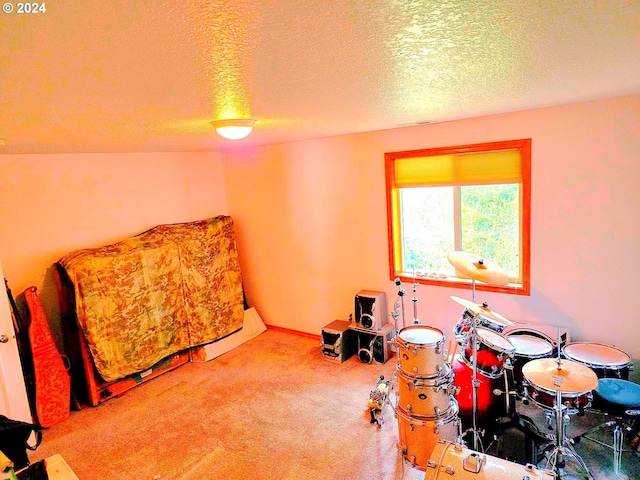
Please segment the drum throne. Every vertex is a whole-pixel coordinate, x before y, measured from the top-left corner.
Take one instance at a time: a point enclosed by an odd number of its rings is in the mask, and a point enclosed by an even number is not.
[[[614,425],[613,434],[613,445],[608,445],[584,435],[584,438],[596,442],[613,450],[613,456],[614,474],[619,475],[623,450],[624,430],[637,431],[640,418],[640,385],[627,380],[612,378],[600,378],[594,393],[594,407],[606,414],[615,418],[603,425]]]

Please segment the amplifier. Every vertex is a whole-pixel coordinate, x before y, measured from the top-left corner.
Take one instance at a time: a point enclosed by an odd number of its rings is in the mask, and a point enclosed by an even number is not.
[[[371,363],[374,361],[378,363],[384,363],[390,358],[391,350],[389,343],[394,337],[394,326],[388,323],[376,330],[358,327],[358,325],[350,324],[349,329],[354,333],[358,357],[362,363]]]
[[[336,320],[323,327],[321,337],[321,351],[323,358],[336,363],[342,363],[354,354],[356,345],[353,333],[349,328],[350,322],[340,320]]]

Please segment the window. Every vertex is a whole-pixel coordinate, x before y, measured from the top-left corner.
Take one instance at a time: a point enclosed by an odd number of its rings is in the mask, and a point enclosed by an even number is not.
[[[447,259],[450,252],[461,251],[476,254],[496,264],[510,275],[510,283],[505,286],[492,286],[476,281],[476,289],[529,295],[531,144],[530,139],[389,153],[385,153],[387,192],[388,228],[391,278],[428,284],[471,288],[471,280],[457,273]]]

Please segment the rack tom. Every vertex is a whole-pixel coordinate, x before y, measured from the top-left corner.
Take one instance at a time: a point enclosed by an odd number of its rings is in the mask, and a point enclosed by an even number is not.
[[[443,346],[445,339],[443,332],[439,329],[434,327],[420,324],[416,324],[401,329],[391,342],[396,346],[400,369],[410,375],[430,378],[428,377],[440,376],[444,369],[445,359]]]
[[[504,336],[492,330],[482,327],[476,328],[478,344],[477,351],[477,369],[479,373],[490,378],[497,378],[501,376],[506,360],[514,354],[515,348],[511,342]],[[464,359],[471,365],[473,364],[473,346],[472,337],[470,336],[465,339],[462,354]]]
[[[474,317],[475,317],[476,326],[488,328],[499,333],[503,333],[507,325],[504,325],[481,315],[476,315],[470,310],[465,308],[453,329],[454,336],[459,340],[470,333],[472,329]]]
[[[517,333],[511,333],[507,334],[507,338],[513,345],[515,349],[512,362],[513,368],[513,374],[514,382],[519,393],[523,393],[523,379],[522,368],[528,361],[541,358],[553,357],[553,345],[544,338],[531,333]]]
[[[450,401],[451,397],[455,392],[454,373],[446,362],[441,376],[436,377],[426,378],[411,376],[401,369],[396,364],[394,378],[394,382],[397,387],[397,405],[411,415],[423,417],[431,417],[443,415],[450,407]]]

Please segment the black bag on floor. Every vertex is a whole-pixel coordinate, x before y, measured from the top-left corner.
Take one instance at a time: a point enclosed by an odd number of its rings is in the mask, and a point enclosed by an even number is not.
[[[32,464],[27,468],[17,473],[17,480],[49,480],[48,474],[46,470],[46,465],[44,460],[36,462]]]
[[[13,463],[16,471],[26,467],[29,465],[27,450],[35,450],[40,444],[42,440],[42,430],[39,426],[24,422],[7,418],[6,416],[0,415],[0,449]],[[33,431],[35,435],[35,445],[29,445],[29,439]]]

